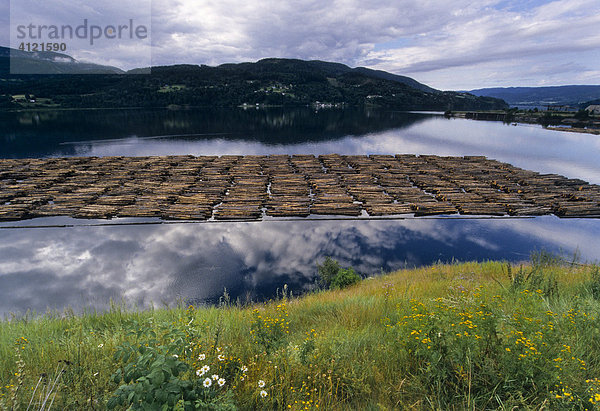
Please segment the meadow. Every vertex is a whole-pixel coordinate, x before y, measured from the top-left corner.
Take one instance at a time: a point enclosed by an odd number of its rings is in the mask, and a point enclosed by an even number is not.
[[[355,282],[354,271],[341,269],[324,280],[320,291],[293,298],[285,288],[275,300],[255,305],[240,304],[224,296],[219,306],[129,311],[116,304],[109,312],[45,314],[8,318],[0,323],[0,409],[138,409],[143,410],[232,409],[372,409],[600,409],[600,274],[598,266],[568,263],[542,252],[523,265],[498,262],[442,264],[404,270]]]

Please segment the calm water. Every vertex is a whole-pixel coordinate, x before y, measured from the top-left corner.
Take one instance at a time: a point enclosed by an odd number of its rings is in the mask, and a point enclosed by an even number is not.
[[[88,307],[104,309],[111,299],[137,306],[172,304],[179,300],[210,303],[217,301],[225,286],[233,298],[267,299],[286,283],[296,294],[313,286],[317,262],[330,255],[365,275],[437,262],[502,259],[518,262],[528,259],[530,252],[543,249],[585,261],[597,261],[600,254],[600,219],[560,219],[552,217],[517,219],[408,218],[403,220],[271,221],[249,223],[156,224],[150,225],[105,225],[107,221],[86,221],[58,218],[0,224],[0,313]],[[77,111],[0,114],[0,157],[11,158],[85,155],[246,154],[340,153],[344,154],[403,153],[453,155],[483,155],[536,171],[554,172],[600,184],[600,139],[596,136],[546,130],[536,126],[514,126],[497,123],[444,118],[434,114],[371,111],[251,110],[207,111]],[[112,220],[109,224],[129,222],[133,220]]]
[[[351,154],[401,153],[451,155],[483,155],[521,167],[543,172],[557,173],[595,183],[600,183],[600,167],[598,163],[600,140],[598,136],[547,130],[535,125],[512,126],[497,122],[487,122],[458,119],[445,119],[442,115],[383,111],[345,110],[286,110],[282,109],[260,110],[231,109],[206,111],[151,111],[127,110],[36,112],[0,114],[0,158],[28,157],[125,155],[130,156],[180,154],[209,155],[236,154],[322,154],[330,153]]]

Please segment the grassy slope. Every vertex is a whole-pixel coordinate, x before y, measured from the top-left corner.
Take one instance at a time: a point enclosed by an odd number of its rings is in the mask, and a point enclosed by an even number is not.
[[[116,307],[109,313],[0,322],[0,409],[15,401],[27,405],[42,372],[53,382],[59,369],[65,369],[55,389],[55,408],[103,407],[118,386],[109,377],[124,364],[112,358],[126,340],[136,347],[166,355],[168,365],[190,367],[177,377],[177,381],[191,381],[206,402],[234,404],[241,408],[326,409],[364,408],[369,409],[412,408],[416,409],[529,408],[593,408],[600,399],[600,366],[600,302],[600,281],[595,267],[561,266],[552,261],[538,261],[534,266],[526,266],[522,272],[532,276],[519,286],[519,269],[497,262],[431,266],[368,279],[349,289],[311,294],[299,299],[282,299],[259,307],[185,308],[127,313]],[[206,375],[198,379],[194,372],[204,364],[226,379],[224,387],[201,388]],[[264,388],[258,386],[261,379],[266,383]]]

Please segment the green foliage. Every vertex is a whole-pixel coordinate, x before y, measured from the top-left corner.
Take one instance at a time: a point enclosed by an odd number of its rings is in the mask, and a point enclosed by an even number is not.
[[[590,275],[590,279],[584,283],[584,287],[594,300],[600,301],[600,269],[597,265],[593,265],[591,269]]]
[[[356,273],[352,267],[346,269],[340,269],[337,274],[332,280],[330,286],[331,289],[338,289],[345,288],[349,286],[359,282],[361,279],[360,275]]]
[[[327,256],[322,264],[317,264],[318,278],[319,283],[322,287],[329,288],[334,279],[337,275],[341,269],[339,263],[335,260],[328,256]]]
[[[266,353],[270,353],[279,348],[282,344],[289,333],[289,325],[286,301],[281,301],[275,308],[275,313],[270,315],[258,309],[253,309],[253,316],[250,333],[253,337],[255,343],[262,347]]]
[[[352,267],[345,269],[341,268],[338,262],[330,257],[326,257],[322,265],[317,264],[319,283],[322,287],[332,289],[338,289],[345,288],[360,281],[361,279],[360,275],[356,273]]]
[[[517,310],[513,311],[510,303],[503,295],[496,295],[486,299],[481,293],[481,288],[472,293],[464,292],[456,299],[439,298],[430,304],[412,300],[410,314],[404,316],[392,330],[396,332],[400,349],[406,350],[414,361],[408,363],[408,373],[417,376],[408,387],[436,400],[436,408],[449,409],[461,394],[468,393],[464,407],[479,409],[502,406],[505,402],[522,405],[547,402],[559,408],[585,406],[590,397],[588,393],[590,385],[584,382],[588,374],[585,360],[586,350],[574,350],[563,334],[572,328],[597,327],[598,319],[590,317],[584,310],[576,309],[560,314],[547,309],[539,292],[520,291],[514,300]]]
[[[545,111],[543,115],[542,116],[538,118],[538,122],[542,125],[544,126],[561,124],[561,123],[564,118],[563,116],[553,114],[551,111]]]
[[[554,271],[551,267],[562,265],[563,260],[559,257],[544,251],[530,255],[531,265],[526,269],[521,265],[518,271],[514,272],[509,262],[506,266],[506,272],[507,276],[510,281],[510,290],[514,292],[525,290],[531,290],[540,291],[545,297],[557,297],[559,292],[558,282]]]
[[[188,367],[173,356],[169,357],[161,353],[163,347],[153,348],[139,347],[139,356],[119,370],[113,375],[113,381],[117,384],[124,383],[117,390],[107,404],[109,409],[113,409],[118,405],[130,405],[134,409],[169,409],[181,400],[185,401],[183,405],[190,406],[197,397],[192,381],[180,379],[180,375],[188,371]],[[138,351],[130,347],[120,347],[116,354],[116,360],[129,358],[133,351]]]
[[[109,410],[124,406],[136,410],[166,410],[175,409],[190,410],[197,409],[226,410],[235,409],[230,391],[231,383],[240,373],[236,362],[227,361],[220,348],[216,349],[218,366],[204,364],[203,368],[194,369],[195,362],[190,363],[190,359],[196,357],[197,349],[203,347],[198,341],[198,330],[190,326],[193,320],[188,309],[189,321],[185,327],[161,324],[159,336],[150,325],[140,325],[136,322],[132,323],[130,334],[136,338],[137,344],[124,343],[117,348],[114,355],[115,362],[122,365],[111,377],[112,381],[119,386],[107,403]],[[207,355],[203,353],[199,357],[204,361]],[[208,374],[212,368],[213,375]]]
[[[580,120],[587,120],[590,118],[590,114],[587,110],[583,109],[579,110],[578,111],[578,112],[574,114],[574,118]]]
[[[309,294],[299,299],[283,299],[247,309],[229,305],[199,309],[178,307],[173,309],[132,312],[115,307],[108,313],[18,319],[0,323],[0,409],[27,409],[28,404],[52,403],[52,409],[298,409],[447,409],[594,409],[600,405],[600,306],[592,290],[600,284],[598,268],[565,263],[548,253],[533,255],[532,264],[515,269],[501,263],[437,265],[433,267],[405,271],[365,281],[350,289]],[[511,277],[497,280],[503,271]],[[336,267],[334,260],[326,265]],[[39,378],[45,373],[48,381]]]

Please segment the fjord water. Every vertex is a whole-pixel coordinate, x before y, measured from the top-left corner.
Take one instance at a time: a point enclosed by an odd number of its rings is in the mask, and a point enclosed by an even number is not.
[[[245,154],[392,154],[396,153],[454,155],[483,155],[521,167],[547,173],[555,173],[600,184],[600,168],[597,160],[600,149],[600,140],[597,136],[548,130],[536,125],[508,125],[503,123],[444,118],[440,113],[414,113],[359,109],[325,110],[271,108],[267,109],[161,110],[78,110],[0,113],[0,158],[121,155],[133,156],[183,154],[204,155]]]
[[[287,284],[296,294],[313,286],[318,262],[328,255],[366,275],[438,262],[501,259],[515,262],[527,260],[531,251],[544,250],[590,262],[598,260],[600,225],[597,219],[561,219],[549,217],[512,219],[412,218],[397,220],[317,220],[222,223],[129,225],[141,220],[88,221],[54,218],[0,224],[0,313],[88,307],[104,309],[111,299],[138,306],[170,304],[180,301],[197,303],[218,301],[225,287],[233,298],[266,299]],[[333,110],[236,109],[230,110],[101,110],[5,113],[0,115],[0,158],[121,155],[128,156],[183,154],[204,155],[241,154],[346,154],[403,153],[449,155],[483,155],[521,167],[600,183],[600,141],[598,136],[547,130],[537,126],[449,119],[434,113],[412,113],[371,110]]]

